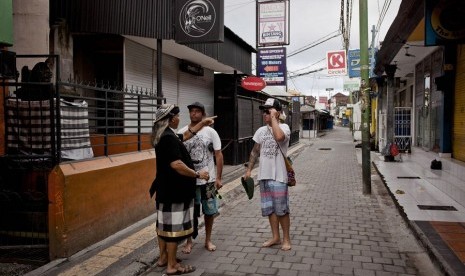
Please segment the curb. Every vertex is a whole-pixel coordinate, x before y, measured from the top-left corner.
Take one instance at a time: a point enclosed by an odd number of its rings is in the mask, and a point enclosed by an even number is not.
[[[145,218],[101,241],[84,249],[68,258],[55,260],[24,275],[27,276],[38,276],[71,272],[75,274],[100,275],[137,276],[146,274],[153,268],[159,254],[158,244],[155,234],[147,237],[147,232],[153,230],[155,218],[155,213]],[[223,177],[226,181],[222,189],[220,190],[222,198],[220,202],[219,211],[225,206],[227,202],[234,200],[237,196],[245,196],[240,179],[244,172],[244,167],[238,164],[237,168],[227,173]],[[109,257],[101,252],[122,249],[118,244],[133,236],[138,237],[141,245],[136,247],[130,248],[131,251],[124,255],[118,256],[116,261],[110,263],[108,267],[97,270],[93,267],[86,265],[104,260]],[[294,159],[306,148],[314,144],[310,142],[299,142],[288,149],[288,156]],[[258,165],[252,171],[251,177],[256,179]],[[199,221],[199,231],[204,225],[204,221],[200,216]],[[255,185],[258,186],[257,180]]]
[[[426,234],[414,223],[408,219],[407,215],[404,211],[403,207],[401,206],[393,193],[388,186],[385,180],[385,177],[383,176],[374,162],[372,162],[372,165],[381,179],[381,180],[393,201],[401,216],[412,232],[415,236],[421,243],[430,257],[440,269],[446,275],[456,276],[457,275],[454,271],[439,253],[433,245],[426,236]]]

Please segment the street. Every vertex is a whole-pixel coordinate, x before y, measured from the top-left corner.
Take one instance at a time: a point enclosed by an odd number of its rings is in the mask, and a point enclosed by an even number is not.
[[[243,166],[238,166],[228,173],[221,192],[223,199],[220,215],[215,219],[212,238],[218,249],[212,253],[203,248],[205,232],[202,224],[191,254],[182,254],[180,245],[178,256],[184,264],[194,265],[198,269],[189,275],[404,275],[444,275],[430,258],[403,219],[377,172],[372,168],[372,195],[362,195],[361,153],[356,149],[349,128],[337,127],[324,133],[319,138],[302,139],[288,151],[293,158],[297,181],[297,186],[290,188],[291,226],[291,236],[292,250],[283,252],[278,244],[268,249],[260,247],[271,235],[267,218],[262,217],[259,205],[259,189],[256,185],[253,200],[248,200],[239,179],[243,172]],[[69,258],[55,261],[26,275],[28,276],[51,275],[69,276],[74,275],[116,275],[120,276],[137,275],[153,276],[164,275],[165,269],[154,265],[159,254],[155,238],[154,215]],[[256,177],[256,167],[251,176]]]
[[[357,162],[356,151],[348,128],[335,128],[319,138],[299,141],[306,145],[294,160],[294,167],[297,177],[297,186],[290,189],[292,250],[285,252],[280,250],[280,245],[269,248],[261,248],[261,244],[271,236],[267,218],[261,217],[259,202],[259,190],[256,186],[254,198],[249,201],[244,193],[234,201],[228,203],[220,210],[221,214],[215,221],[213,232],[213,239],[218,249],[214,252],[207,252],[203,246],[204,233],[201,232],[191,255],[179,254],[184,263],[195,265],[198,270],[190,275],[382,275],[441,275],[431,263],[428,256],[406,226],[376,172],[372,170],[372,195],[362,195],[361,165]],[[145,275],[162,275],[163,270],[159,268],[152,268]]]

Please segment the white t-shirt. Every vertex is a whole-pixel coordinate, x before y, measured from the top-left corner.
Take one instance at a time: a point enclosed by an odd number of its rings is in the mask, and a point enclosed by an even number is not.
[[[285,165],[284,158],[279,148],[277,143],[272,134],[272,128],[266,125],[259,128],[254,134],[253,139],[256,143],[260,144],[260,152],[259,163],[258,180],[273,180],[285,183],[287,183],[287,171]],[[287,156],[288,147],[290,136],[290,127],[286,124],[279,124],[280,127],[285,135],[284,141],[280,142],[279,145],[286,156]]]
[[[193,162],[195,170],[198,171],[207,169],[209,174],[209,178],[208,182],[214,182],[216,179],[216,168],[214,162],[214,152],[210,152],[208,148],[208,144],[212,143],[214,150],[221,150],[221,141],[219,136],[217,132],[213,128],[205,126],[201,129],[197,134],[188,140],[184,142]],[[207,181],[202,179],[197,179],[197,185],[202,185],[207,183]],[[185,126],[178,131],[179,134],[182,134],[188,130],[188,126]]]

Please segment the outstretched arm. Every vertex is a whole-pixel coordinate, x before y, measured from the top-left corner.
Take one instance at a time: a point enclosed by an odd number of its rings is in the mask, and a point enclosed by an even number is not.
[[[201,130],[204,126],[210,126],[214,123],[214,119],[218,117],[217,116],[214,116],[210,117],[206,117],[200,122],[191,128],[187,127],[189,128],[183,133],[183,141],[189,140],[190,139],[194,136],[195,136],[197,132]]]

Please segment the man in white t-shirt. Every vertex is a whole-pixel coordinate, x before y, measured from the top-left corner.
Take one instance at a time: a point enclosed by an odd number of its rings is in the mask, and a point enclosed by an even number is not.
[[[276,244],[281,244],[281,250],[287,251],[291,249],[290,234],[289,235],[290,221],[289,199],[287,181],[287,172],[283,154],[287,156],[288,147],[290,136],[290,129],[288,125],[279,122],[279,118],[282,108],[281,103],[276,99],[268,98],[264,104],[259,107],[263,112],[263,118],[266,125],[259,128],[255,133],[253,137],[255,144],[251,152],[246,172],[243,178],[248,179],[257,160],[259,158],[258,178],[260,186],[261,206],[262,216],[267,216],[271,227],[272,237],[263,243],[262,247],[270,247]],[[283,233],[283,241],[280,237],[279,226],[281,226]]]
[[[183,142],[186,147],[194,164],[195,170],[199,171],[204,170],[208,171],[210,177],[208,181],[197,179],[197,187],[196,192],[194,222],[198,224],[198,218],[200,215],[200,208],[201,206],[204,216],[206,237],[205,242],[205,248],[210,251],[215,251],[216,247],[211,240],[211,236],[214,220],[214,216],[218,213],[217,190],[221,188],[222,184],[221,180],[223,167],[223,156],[221,150],[221,141],[217,132],[211,127],[205,126],[195,133],[191,128],[201,121],[206,115],[204,105],[198,102],[195,102],[188,106],[191,123],[180,129],[178,133],[183,133],[188,131],[194,136],[190,139]],[[191,252],[193,244],[192,239],[189,237],[182,251],[187,254]],[[197,237],[197,230],[194,231],[193,238]]]

